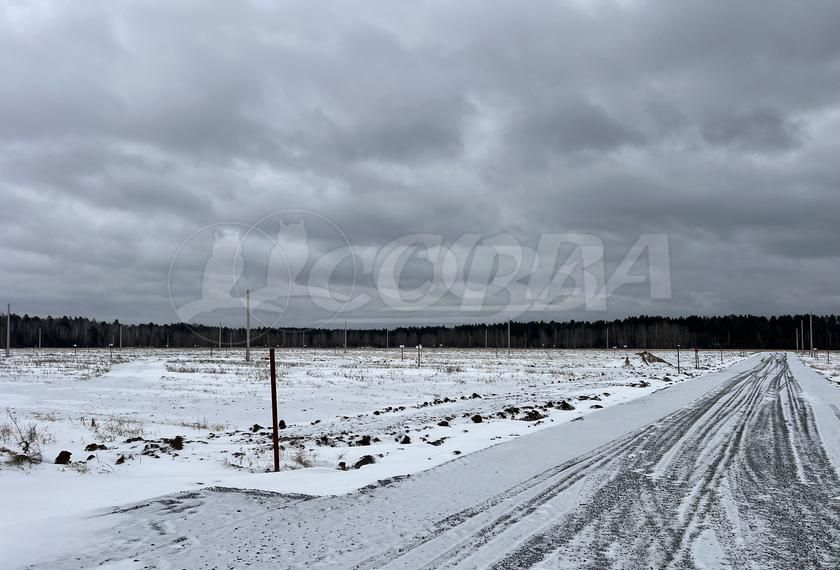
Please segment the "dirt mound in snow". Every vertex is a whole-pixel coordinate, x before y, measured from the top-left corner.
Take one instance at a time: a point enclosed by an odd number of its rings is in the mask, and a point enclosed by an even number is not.
[[[54,462],[55,464],[66,465],[70,463],[72,453],[66,450],[61,450]]]
[[[645,364],[662,363],[670,365],[667,361],[647,351],[643,351],[638,353],[637,353]]]
[[[365,455],[357,461],[354,465],[354,469],[359,469],[364,466],[372,464],[376,462],[374,457],[370,455]]]

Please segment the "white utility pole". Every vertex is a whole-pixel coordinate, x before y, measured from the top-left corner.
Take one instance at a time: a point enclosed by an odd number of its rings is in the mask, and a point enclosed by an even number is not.
[[[800,351],[804,352],[806,349],[806,338],[804,330],[804,320],[800,319]]]
[[[6,344],[5,355],[7,358],[10,357],[10,320],[11,316],[10,309],[10,304],[7,304],[6,332]]]
[[[250,290],[246,290],[246,353],[245,360],[250,362],[250,296]]]

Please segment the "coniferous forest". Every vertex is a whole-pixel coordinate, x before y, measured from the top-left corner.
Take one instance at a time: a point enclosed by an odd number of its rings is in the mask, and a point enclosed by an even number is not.
[[[603,348],[610,346],[652,349],[682,347],[710,348],[795,349],[797,331],[804,328],[805,348],[809,346],[809,315],[760,316],[746,315],[676,317],[641,316],[609,321],[535,321],[510,323],[510,344],[512,348]],[[246,335],[245,328],[217,327],[193,324],[124,324],[79,317],[42,317],[11,314],[11,347],[36,347],[40,339],[43,348],[81,347],[103,348],[109,345],[128,347],[172,347],[217,346],[220,338],[223,346],[244,346]],[[468,324],[452,326],[410,326],[389,328],[347,329],[347,346],[380,348],[418,345],[468,348],[507,347],[508,323]],[[332,348],[344,345],[345,331],[341,328],[255,328],[251,330],[251,346]],[[814,315],[813,320],[814,348],[835,350],[840,342],[840,315]],[[5,345],[5,314],[3,323],[1,344]]]

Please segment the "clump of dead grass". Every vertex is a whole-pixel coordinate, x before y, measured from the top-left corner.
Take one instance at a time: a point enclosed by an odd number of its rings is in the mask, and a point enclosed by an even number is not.
[[[13,447],[0,446],[0,452],[7,457],[5,464],[16,466],[22,466],[40,463],[43,461],[41,446],[53,443],[56,438],[46,430],[33,422],[22,427],[11,408],[6,409],[10,422],[0,425],[0,441]]]

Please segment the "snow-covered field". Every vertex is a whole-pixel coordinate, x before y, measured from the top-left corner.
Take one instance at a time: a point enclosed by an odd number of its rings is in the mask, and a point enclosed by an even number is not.
[[[826,378],[835,383],[840,384],[840,353],[834,352],[828,354],[824,351],[818,352],[815,357],[808,356],[807,353],[801,353],[799,357],[801,358],[802,362],[810,366],[823,374]]]
[[[700,369],[694,369],[694,353],[681,352],[682,372],[676,373],[676,352],[654,351],[664,362],[647,362],[635,351],[515,350],[510,356],[490,350],[424,349],[420,368],[414,351],[386,350],[317,351],[311,350],[278,350],[279,415],[286,427],[281,430],[282,473],[266,473],[272,464],[270,398],[266,350],[256,349],[251,363],[245,362],[243,353],[200,350],[46,351],[18,351],[0,362],[0,446],[5,451],[0,476],[0,500],[4,504],[0,546],[15,553],[4,562],[20,564],[44,557],[49,550],[32,533],[58,529],[98,508],[120,505],[169,493],[205,487],[230,487],[323,495],[344,493],[385,478],[418,472],[479,450],[689,380],[702,382],[702,376],[743,358],[736,353],[700,353]],[[21,434],[33,441],[29,456],[39,451],[44,462],[31,465],[21,458]],[[70,463],[60,466],[53,462],[62,450],[71,452]],[[366,456],[374,463],[354,468]]]

